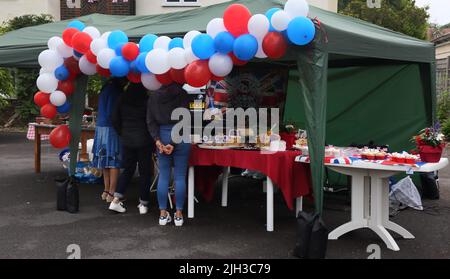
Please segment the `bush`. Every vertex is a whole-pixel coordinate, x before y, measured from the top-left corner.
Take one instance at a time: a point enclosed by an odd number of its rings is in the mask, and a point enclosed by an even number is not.
[[[442,133],[443,133],[447,141],[450,141],[450,119],[448,119],[444,122],[443,122],[442,126],[441,130],[442,128]]]
[[[450,92],[444,92],[438,97],[437,110],[437,116],[440,123],[445,123],[450,116]]]

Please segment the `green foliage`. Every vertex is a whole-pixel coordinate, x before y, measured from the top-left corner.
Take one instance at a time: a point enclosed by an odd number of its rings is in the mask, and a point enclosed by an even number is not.
[[[18,100],[14,111],[18,112],[22,120],[28,120],[34,115],[38,115],[38,110],[33,101],[34,94],[37,90],[35,85],[38,74],[38,70],[20,69],[16,69],[12,70],[0,68],[0,109],[9,104],[7,97],[15,96]],[[42,14],[40,15],[27,15],[16,17],[8,21],[4,22],[0,26],[0,35],[18,29],[53,22],[53,17],[50,15]]]
[[[444,122],[443,123],[442,128],[442,132],[444,135],[447,141],[450,141],[450,119],[448,119]]]
[[[437,116],[440,122],[440,123],[444,123],[446,120],[450,118],[450,92],[445,92],[441,94],[440,93],[437,104]]]
[[[367,0],[339,0],[339,13],[358,18],[401,33],[420,39],[426,39],[428,26],[427,22],[429,17],[428,11],[428,7],[422,8],[415,6],[415,0],[383,0],[380,8],[369,8],[367,4]]]

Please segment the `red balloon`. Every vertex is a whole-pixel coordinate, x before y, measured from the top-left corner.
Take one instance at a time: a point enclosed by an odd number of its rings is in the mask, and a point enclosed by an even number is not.
[[[139,48],[135,43],[131,42],[125,44],[122,49],[122,55],[126,60],[131,61],[135,60],[138,57],[139,53]]]
[[[57,113],[57,109],[54,105],[50,104],[47,104],[43,106],[40,111],[42,116],[43,116],[49,119],[53,119],[56,115]]]
[[[74,57],[70,57],[65,60],[64,65],[66,66],[70,73],[77,75],[81,73],[81,71],[79,67],[79,63]],[[70,77],[69,78],[70,80]]]
[[[92,37],[88,34],[83,32],[78,32],[80,33],[76,33],[72,38],[72,45],[75,50],[80,53],[84,54],[90,50],[90,46],[92,41]]]
[[[281,33],[275,32],[269,32],[265,37],[262,44],[263,50],[264,52],[269,58],[276,59],[283,57],[286,53],[288,45],[288,44],[285,38]]]
[[[75,34],[80,33],[80,31],[78,29],[74,28],[69,28],[65,30],[64,31],[62,35],[63,40],[67,46],[73,47],[72,42],[72,40]]]
[[[168,85],[172,83],[173,81],[170,75],[170,71],[169,71],[165,73],[160,75],[155,75],[156,79],[163,85]]]
[[[96,65],[97,72],[100,76],[105,77],[110,77],[111,75],[111,73],[109,69],[105,69],[100,66],[101,65]]]
[[[70,96],[74,93],[75,89],[75,87],[73,81],[69,80],[65,80],[67,81],[60,81],[58,82],[58,86],[57,90],[64,92],[66,96]]]
[[[87,60],[91,63],[93,64],[97,64],[97,58],[94,53],[90,50],[88,50],[85,55],[86,55]]]
[[[50,103],[50,94],[48,94],[38,91],[34,96],[34,101],[37,106],[42,107],[45,105]]]
[[[139,73],[137,73],[130,71],[127,77],[130,82],[135,83],[140,83],[141,81],[141,74]]]
[[[70,143],[71,138],[71,134],[68,126],[66,125],[62,125],[52,130],[49,137],[50,139],[50,143],[51,143],[53,147],[61,149],[67,147]]]
[[[232,34],[236,37],[248,33],[248,23],[252,15],[250,11],[249,11],[247,7],[241,4],[232,4],[225,10],[223,18],[226,29]]]
[[[184,74],[185,70],[183,69],[173,69],[173,68],[169,71],[171,79],[177,83],[184,85],[186,83],[185,79],[185,75]]]
[[[212,74],[209,69],[208,62],[207,60],[197,60],[187,66],[185,70],[185,79],[188,84],[194,87],[200,87],[204,86],[211,80]]]
[[[232,59],[233,60],[233,64],[237,66],[242,66],[247,64],[248,62],[249,61],[244,61],[237,58],[234,54],[235,53],[229,53],[229,55]]]

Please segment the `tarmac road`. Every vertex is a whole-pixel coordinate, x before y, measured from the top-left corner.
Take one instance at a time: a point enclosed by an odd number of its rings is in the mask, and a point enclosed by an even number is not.
[[[129,211],[121,216],[107,211],[107,204],[100,200],[102,185],[80,185],[80,213],[72,214],[55,211],[55,178],[64,176],[65,172],[58,158],[58,151],[46,144],[42,147],[42,174],[34,174],[34,143],[27,140],[24,133],[0,133],[0,258],[47,258],[64,259],[70,255],[65,251],[70,244],[80,245],[82,258],[175,258],[251,259],[293,258],[292,253],[295,244],[296,224],[294,213],[288,210],[280,194],[275,196],[275,232],[269,233],[265,231],[265,196],[261,189],[261,181],[238,177],[230,179],[229,196],[229,206],[225,208],[220,207],[219,190],[212,204],[201,201],[196,206],[196,219],[186,221],[185,226],[178,228],[172,224],[162,228],[158,224],[158,212],[156,204],[156,195],[152,194],[152,202],[149,215],[139,216],[137,207],[137,188],[135,184],[129,189],[127,205]],[[366,229],[351,232],[338,240],[328,241],[327,258],[350,258],[363,259],[368,257],[367,246],[371,244],[381,245],[381,258],[450,258],[450,168],[440,171],[441,199],[436,201],[424,201],[425,211],[404,210],[392,219],[408,229],[417,238],[413,240],[404,240],[396,236],[401,250],[397,252],[390,251],[374,233]],[[345,194],[326,195],[324,221],[331,230],[350,219],[350,210]]]

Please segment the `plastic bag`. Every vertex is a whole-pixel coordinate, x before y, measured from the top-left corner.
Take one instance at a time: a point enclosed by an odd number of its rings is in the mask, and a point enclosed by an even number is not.
[[[297,236],[296,245],[294,251],[294,256],[304,259],[321,259],[325,258],[327,248],[328,234],[328,230],[325,225],[319,214],[314,214],[303,212],[299,212],[297,219]]]
[[[407,206],[413,208],[417,210],[423,210],[421,198],[419,193],[411,178],[408,176],[393,185],[391,191],[389,195],[390,207],[396,209],[402,206]]]

